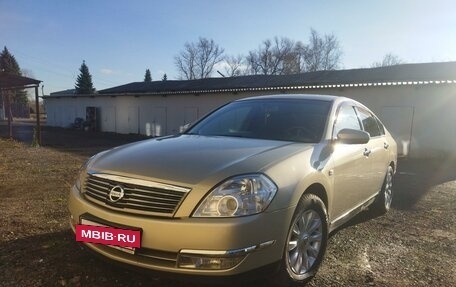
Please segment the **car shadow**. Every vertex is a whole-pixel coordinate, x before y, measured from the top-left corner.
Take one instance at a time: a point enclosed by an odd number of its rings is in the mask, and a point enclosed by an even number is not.
[[[398,169],[394,181],[394,197],[392,205],[393,208],[401,210],[410,210],[414,208],[417,202],[435,186],[450,181],[456,180],[456,158],[447,157],[449,158],[431,159],[403,159],[398,162]]]
[[[9,286],[31,286],[35,285],[48,286],[104,286],[113,285],[112,282],[121,283],[126,285],[139,286],[137,283],[142,282],[154,282],[154,278],[134,276],[127,271],[118,269],[117,267],[104,264],[92,257],[79,246],[75,241],[72,233],[69,229],[64,231],[53,232],[16,239],[0,243],[0,250],[2,250],[0,268],[4,271],[0,278],[1,282]],[[132,278],[127,281],[128,277]]]
[[[370,209],[366,209],[366,210],[361,211],[348,221],[335,229],[329,234],[329,237],[332,237],[342,230],[352,226],[355,226],[374,219],[382,215],[375,211]]]
[[[398,159],[398,169],[394,178],[394,183],[392,209],[401,210],[413,210],[420,199],[433,189],[436,186],[447,182],[456,180],[456,160],[452,158],[447,158],[446,160],[442,159],[428,160],[430,159]],[[340,230],[369,221],[383,215],[369,208],[360,212],[347,222],[334,230],[330,236],[337,234]]]
[[[90,251],[75,241],[74,235],[70,229],[66,230],[35,235],[0,242],[0,270],[0,282],[6,286],[97,286],[101,287],[108,286],[146,286],[177,287],[234,286],[220,282],[215,283],[207,280],[203,281],[177,275],[136,268],[109,260],[100,255]],[[235,286],[251,286],[249,281],[245,282],[239,281]]]

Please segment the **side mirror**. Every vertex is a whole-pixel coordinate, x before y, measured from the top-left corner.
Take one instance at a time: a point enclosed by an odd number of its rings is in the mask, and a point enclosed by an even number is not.
[[[182,126],[181,126],[179,131],[180,133],[184,133],[185,131],[189,129],[192,124],[193,123],[188,123],[186,124]]]
[[[341,143],[348,144],[364,144],[370,141],[370,136],[367,132],[359,130],[351,129],[341,129],[337,135],[337,141]]]

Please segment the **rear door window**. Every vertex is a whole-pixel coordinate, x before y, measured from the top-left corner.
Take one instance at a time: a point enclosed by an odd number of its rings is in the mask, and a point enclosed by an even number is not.
[[[358,107],[356,107],[358,114],[364,130],[370,134],[370,137],[375,137],[383,135],[378,125],[376,118],[368,111],[362,108]]]
[[[385,135],[385,129],[383,125],[377,117],[375,117],[376,120],[379,128],[380,130],[381,135]]]

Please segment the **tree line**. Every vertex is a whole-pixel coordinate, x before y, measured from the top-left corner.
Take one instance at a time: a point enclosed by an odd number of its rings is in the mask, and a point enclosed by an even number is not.
[[[264,40],[256,49],[251,50],[245,55],[225,55],[225,50],[212,39],[201,37],[195,42],[186,42],[183,48],[174,58],[175,65],[180,79],[187,80],[201,79],[211,77],[216,72],[225,77],[231,77],[245,75],[287,75],[308,72],[331,70],[335,70],[341,67],[343,52],[339,41],[334,34],[326,34],[322,35],[314,29],[310,29],[310,35],[307,42],[295,41],[286,37],[276,37]],[[95,92],[90,73],[87,66],[83,60],[75,86],[76,94],[90,94]],[[389,66],[404,63],[401,59],[392,53],[387,53],[382,61],[372,63],[371,67]],[[146,69],[143,82],[152,82],[151,69]],[[168,76],[164,74],[161,80],[166,81]],[[223,71],[215,70],[218,66]]]
[[[293,40],[286,37],[276,37],[264,40],[257,48],[249,51],[244,55],[232,55],[226,54],[224,49],[213,40],[201,37],[195,42],[187,42],[179,53],[173,58],[178,74],[178,79],[190,80],[207,78],[213,76],[216,72],[225,77],[231,77],[245,75],[287,75],[308,72],[340,69],[342,62],[342,49],[339,41],[334,34],[326,34],[322,35],[314,29],[310,29],[310,34],[307,42]],[[96,91],[87,65],[84,60],[79,69],[79,74],[75,83],[75,94],[92,94]],[[26,71],[22,71],[13,55],[5,47],[0,54],[0,71],[21,75],[26,74]],[[381,67],[406,63],[397,56],[388,52],[381,61],[372,63],[370,67]],[[14,102],[27,102],[27,97],[25,92],[18,91],[13,98]],[[151,69],[146,69],[143,82],[152,82]],[[161,80],[166,82],[167,76],[165,72]]]
[[[175,56],[175,64],[181,79],[185,79],[189,80],[205,78],[211,76],[216,65],[223,66],[223,72],[217,71],[222,75],[230,77],[244,75],[285,75],[324,70],[334,70],[339,68],[341,64],[342,51],[338,38],[333,34],[320,35],[316,30],[311,29],[309,38],[307,42],[295,41],[286,37],[276,37],[264,40],[256,49],[251,50],[245,55],[225,55],[224,49],[217,44],[211,39],[200,37],[196,43],[186,43],[183,50],[179,54]]]
[[[222,47],[217,44],[214,40],[201,37],[195,42],[187,42],[184,47],[174,58],[176,68],[180,79],[190,80],[211,77],[217,66],[221,69],[215,71],[224,76],[229,77],[245,75],[285,75],[309,72],[340,69],[342,61],[342,49],[339,41],[334,34],[326,34],[322,35],[314,29],[310,29],[310,35],[307,42],[296,41],[286,37],[276,37],[264,40],[256,49],[251,50],[245,55],[227,55]],[[382,61],[373,63],[370,67],[377,67],[394,65],[404,63],[400,58],[388,52]]]

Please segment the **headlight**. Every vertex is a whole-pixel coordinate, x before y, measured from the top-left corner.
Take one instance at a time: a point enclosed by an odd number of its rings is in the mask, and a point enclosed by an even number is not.
[[[74,184],[79,191],[82,191],[82,183],[84,182],[86,170],[85,165],[79,169],[78,175]]]
[[[94,155],[88,159],[87,160],[83,165],[79,168],[77,177],[75,181],[75,186],[81,193],[82,191],[82,185],[84,182],[87,175],[87,168],[88,168],[90,163],[94,161],[93,160],[97,158],[103,154],[109,151],[110,150],[106,150]]]
[[[82,192],[82,185],[85,180],[86,175],[87,171],[86,172],[87,163],[86,163],[82,165],[79,170],[78,173],[77,177],[75,181],[75,186],[78,190],[78,191]]]
[[[256,214],[265,210],[273,198],[277,190],[276,186],[269,178],[262,174],[253,174],[249,175],[244,175],[231,178],[225,181],[218,186],[210,193],[206,197],[192,216],[196,217],[235,217]]]

